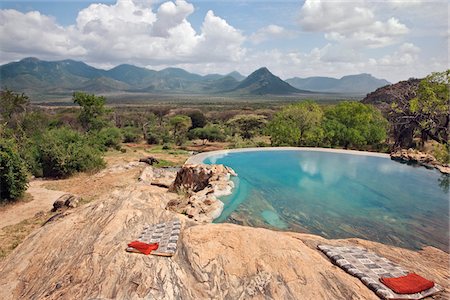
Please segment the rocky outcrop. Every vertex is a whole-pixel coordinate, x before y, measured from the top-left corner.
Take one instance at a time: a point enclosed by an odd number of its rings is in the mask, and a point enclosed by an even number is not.
[[[217,197],[230,194],[234,185],[229,176],[236,176],[236,174],[231,168],[221,165],[206,165],[202,164],[196,165],[188,165],[182,167],[178,172],[175,180],[169,190],[180,193],[184,196],[176,200],[169,202],[167,208],[173,211],[184,214],[195,221],[206,222],[210,222],[219,216],[223,209],[223,204]]]
[[[177,172],[178,168],[156,168],[149,166],[144,169],[141,173],[138,179],[140,182],[161,187],[168,188],[172,185],[176,177]]]
[[[74,209],[71,214],[46,225],[34,232],[6,258],[0,262],[0,300],[21,299],[201,299],[351,299],[355,300],[378,299],[378,297],[358,280],[335,266],[315,248],[318,244],[347,245],[363,246],[391,260],[448,288],[449,282],[448,253],[429,247],[417,252],[356,239],[342,240],[328,240],[313,235],[274,231],[228,224],[199,224],[165,209],[167,202],[179,198],[176,193],[167,193],[167,189],[136,183],[110,192],[90,204]],[[137,237],[145,225],[170,220],[178,216],[183,223],[177,252],[170,258],[133,254],[125,251],[127,243]],[[448,299],[449,293],[443,293],[434,299]]]
[[[450,165],[444,165],[437,161],[435,157],[430,154],[420,152],[420,151],[412,149],[401,149],[390,154],[391,159],[406,162],[415,163],[431,168],[436,168],[442,173],[446,174],[450,174]]]
[[[386,114],[390,109],[392,103],[401,103],[406,104],[417,95],[418,87],[421,79],[408,79],[410,80],[402,81],[398,82],[398,83],[379,88],[373,92],[368,94],[361,102],[365,104],[370,104],[375,106],[379,109]]]

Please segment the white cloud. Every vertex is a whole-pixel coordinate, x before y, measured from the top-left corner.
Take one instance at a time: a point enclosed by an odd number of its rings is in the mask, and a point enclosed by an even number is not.
[[[15,10],[0,10],[0,48],[3,56],[26,55],[31,54],[35,56],[52,57],[57,56],[59,57],[84,55],[86,51],[75,42],[70,36],[70,30],[57,25],[53,19],[36,11],[29,12],[24,14]]]
[[[292,32],[289,31],[282,27],[277,25],[272,24],[258,30],[257,32],[251,35],[249,39],[253,42],[253,43],[258,44],[267,40],[269,40],[279,38],[289,37],[293,35]]]
[[[416,62],[419,58],[420,48],[411,43],[403,43],[392,55],[387,55],[376,61],[378,65],[385,66],[397,66],[410,65]]]
[[[238,60],[246,53],[242,45],[245,37],[236,29],[210,11],[206,15],[200,32],[196,32],[186,18],[194,11],[194,6],[183,0],[162,3],[154,14],[147,1],[118,0],[116,4],[92,4],[78,13],[76,24],[65,27],[58,25],[53,19],[38,12],[31,12],[26,14],[13,10],[1,10],[0,33],[1,48],[3,59],[13,59],[18,56],[18,52],[23,56],[29,55],[38,56],[44,54],[67,58],[74,58],[101,64],[107,62],[112,65],[127,62],[142,65],[155,65],[197,62],[209,63],[216,61],[226,62]]]
[[[194,9],[193,5],[186,2],[182,0],[177,0],[176,3],[170,2],[166,2],[161,5],[158,10],[157,14],[157,18],[156,22],[152,25],[152,32],[154,36],[167,37],[171,36],[168,31],[186,22],[186,17],[193,13]]]
[[[394,43],[398,41],[398,37],[405,35],[409,30],[406,25],[401,23],[398,19],[392,17],[385,21],[378,20],[368,1],[335,1],[313,0],[306,0],[300,11],[300,18],[299,22],[304,30],[314,32],[323,32],[326,39],[336,42],[343,43],[356,47],[383,47]]]

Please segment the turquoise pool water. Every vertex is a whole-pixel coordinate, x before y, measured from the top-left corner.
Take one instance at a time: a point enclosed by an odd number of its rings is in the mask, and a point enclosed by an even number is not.
[[[205,159],[203,163],[216,163],[230,166],[238,173],[238,177],[233,178],[236,186],[232,195],[221,198],[225,205],[223,213],[215,222],[231,222],[253,226],[318,234],[327,238],[340,238],[357,237],[418,250],[424,245],[431,245],[449,252],[449,194],[443,182],[448,179],[435,170],[395,162],[388,158],[329,152],[287,150],[289,151],[270,151],[232,152],[225,155],[211,156]]]

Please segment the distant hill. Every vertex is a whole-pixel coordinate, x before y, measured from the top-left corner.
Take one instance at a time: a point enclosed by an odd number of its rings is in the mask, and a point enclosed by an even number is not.
[[[235,80],[240,81],[244,80],[246,77],[242,75],[238,72],[236,71],[234,71],[226,75],[229,76],[230,76],[234,78]]]
[[[227,75],[211,74],[204,76],[188,72],[179,68],[168,68],[158,71],[126,64],[119,65],[109,70],[98,69],[81,62],[72,60],[52,61],[43,61],[36,58],[26,58],[17,62],[13,62],[0,66],[1,88],[6,87],[17,91],[24,92],[31,96],[54,95],[69,95],[75,91],[84,91],[92,93],[113,93],[118,92],[199,94],[209,94],[224,93],[242,95],[264,95],[269,94],[284,95],[309,91],[298,90],[271,73],[267,68],[262,68],[245,77],[235,70]]]
[[[389,110],[392,103],[406,103],[410,100],[417,96],[417,93],[421,79],[415,79],[413,78],[408,80],[389,85],[379,88],[373,92],[369,93],[361,102],[366,104],[370,104],[375,106],[385,113]]]
[[[268,94],[279,95],[284,95],[296,93],[309,92],[300,90],[293,87],[289,84],[278,77],[272,74],[267,68],[263,67],[255,71],[251,74],[232,90],[232,92],[239,94],[264,95]]]
[[[382,79],[378,79],[369,74],[362,74],[345,76],[339,79],[327,77],[316,77],[300,78],[296,77],[285,80],[286,82],[299,89],[304,89],[319,92],[326,92],[350,94],[359,94],[364,95],[380,87],[390,84],[387,80]]]

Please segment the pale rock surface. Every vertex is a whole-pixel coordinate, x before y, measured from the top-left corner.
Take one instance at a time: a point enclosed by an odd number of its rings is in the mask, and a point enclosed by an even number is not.
[[[412,149],[401,149],[390,154],[391,159],[401,161],[417,163],[427,167],[436,168],[442,173],[446,174],[450,174],[450,165],[444,165],[437,161],[435,157],[429,154],[425,153]]]
[[[65,214],[35,231],[7,257],[0,262],[0,300],[17,299],[319,299],[378,299],[376,295],[355,278],[335,266],[316,248],[318,244],[347,245],[363,246],[415,272],[433,280],[447,288],[446,292],[439,295],[433,299],[448,299],[449,273],[449,254],[431,247],[417,252],[357,239],[339,240],[329,240],[313,235],[288,232],[279,232],[230,224],[199,224],[184,216],[165,209],[169,201],[180,201],[180,196],[165,189],[136,182],[109,192],[100,198],[86,205],[72,209],[70,214]],[[171,258],[129,253],[125,251],[127,243],[137,238],[145,225],[174,219],[179,217],[183,225],[177,251]],[[206,197],[214,191],[209,187],[200,192],[197,197]]]

